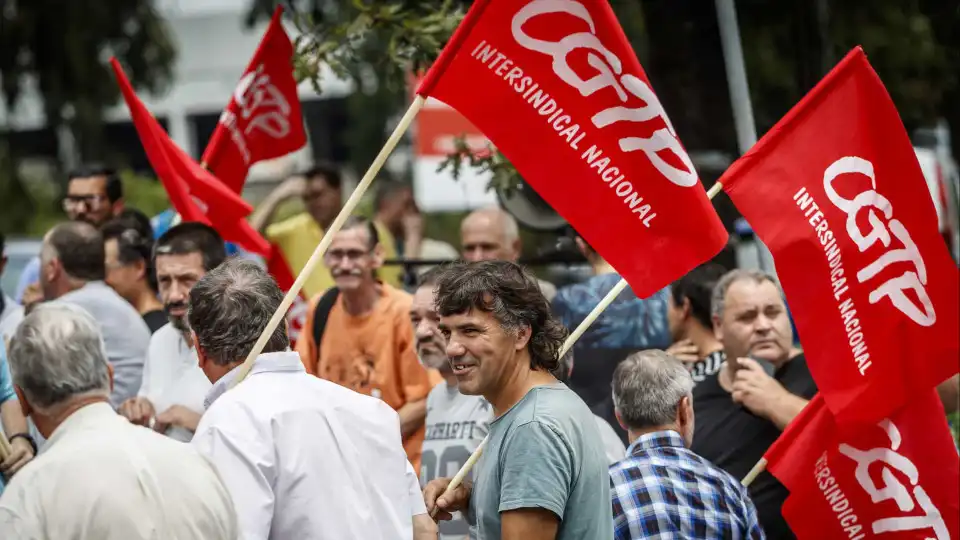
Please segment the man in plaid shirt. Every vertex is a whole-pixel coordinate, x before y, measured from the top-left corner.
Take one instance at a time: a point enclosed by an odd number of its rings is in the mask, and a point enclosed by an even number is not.
[[[694,418],[692,398],[693,380],[686,368],[675,358],[659,350],[646,350],[631,355],[616,368],[613,380],[613,393],[617,419],[628,432],[630,443],[626,458],[610,467],[615,540],[625,540],[645,538],[726,539],[763,539],[764,534],[758,523],[756,510],[747,492],[736,479],[688,449],[693,438]]]

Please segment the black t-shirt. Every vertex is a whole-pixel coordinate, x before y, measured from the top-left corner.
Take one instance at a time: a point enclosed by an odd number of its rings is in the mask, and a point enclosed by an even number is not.
[[[169,322],[167,315],[163,310],[156,310],[145,313],[142,317],[146,323],[152,335],[154,333]]]
[[[692,450],[707,459],[739,480],[744,477],[782,432],[771,422],[750,412],[747,408],[732,401],[731,395],[720,386],[718,378],[719,372],[708,377],[694,388],[695,429]],[[762,472],[749,487],[749,493],[757,509],[759,521],[768,539],[795,538],[782,517],[781,508],[788,494],[786,488],[767,472]],[[800,355],[781,367],[774,376],[789,392],[808,400],[816,394],[817,388],[808,370],[804,356]]]

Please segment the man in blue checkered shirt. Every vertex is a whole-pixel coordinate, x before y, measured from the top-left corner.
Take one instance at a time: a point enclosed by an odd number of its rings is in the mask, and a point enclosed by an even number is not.
[[[646,350],[631,355],[618,366],[614,374],[613,389],[617,419],[628,432],[630,443],[626,458],[610,467],[615,540],[648,538],[719,539],[763,539],[764,534],[758,523],[756,510],[747,492],[736,479],[688,449],[693,438],[694,418],[692,398],[693,380],[686,368],[675,358],[659,350]]]

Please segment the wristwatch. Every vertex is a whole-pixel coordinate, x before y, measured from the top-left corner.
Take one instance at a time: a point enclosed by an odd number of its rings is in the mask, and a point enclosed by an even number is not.
[[[38,453],[38,447],[33,437],[28,433],[17,433],[12,435],[7,439],[11,442],[17,438],[21,438],[28,442],[32,449],[33,454],[35,457]]]

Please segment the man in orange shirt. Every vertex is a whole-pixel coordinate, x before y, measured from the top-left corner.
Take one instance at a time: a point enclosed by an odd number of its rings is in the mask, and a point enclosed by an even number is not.
[[[351,216],[333,239],[324,260],[337,287],[311,299],[303,333],[295,346],[308,372],[359,392],[379,398],[398,411],[405,449],[415,471],[419,471],[428,393],[443,378],[434,370],[428,371],[420,363],[416,353],[409,313],[412,302],[412,296],[377,279],[376,270],[383,264],[383,250],[375,227],[369,220]]]

